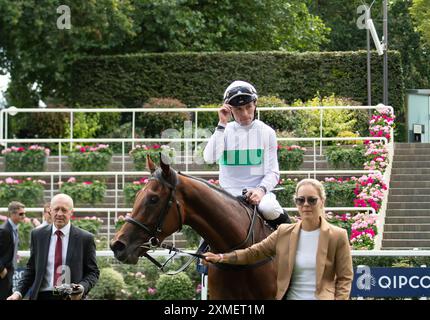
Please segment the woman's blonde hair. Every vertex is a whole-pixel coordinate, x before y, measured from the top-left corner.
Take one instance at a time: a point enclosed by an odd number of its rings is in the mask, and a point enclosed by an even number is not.
[[[303,179],[297,183],[295,191],[295,196],[297,196],[298,191],[302,186],[307,185],[312,185],[317,191],[320,197],[324,202],[326,198],[326,195],[325,190],[323,184],[319,181],[315,179],[307,178],[308,179]]]

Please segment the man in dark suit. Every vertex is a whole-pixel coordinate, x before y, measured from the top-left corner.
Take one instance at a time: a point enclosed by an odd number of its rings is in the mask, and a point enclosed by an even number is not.
[[[19,284],[18,289],[7,299],[14,300],[20,300],[32,286],[30,300],[58,300],[63,298],[55,292],[55,287],[64,284],[70,284],[80,289],[80,293],[72,295],[72,300],[78,300],[85,296],[96,283],[99,276],[99,271],[96,259],[96,249],[93,234],[71,225],[70,220],[73,213],[73,201],[67,194],[57,194],[51,201],[51,212],[53,224],[32,231],[31,238],[30,258],[22,279]]]
[[[25,212],[25,207],[21,202],[14,201],[9,204],[8,208],[9,218],[4,224],[0,226],[0,300],[5,300],[12,292],[12,280],[14,271],[16,268],[16,258],[19,240],[18,233],[18,224],[24,220]]]

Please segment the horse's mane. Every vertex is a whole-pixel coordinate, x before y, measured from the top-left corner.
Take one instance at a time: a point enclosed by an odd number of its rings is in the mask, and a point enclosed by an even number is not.
[[[237,197],[233,196],[232,194],[221,188],[217,186],[212,184],[205,180],[201,178],[196,177],[179,172],[178,173],[179,175],[195,180],[202,182],[210,188],[233,200],[241,204],[246,204]],[[248,208],[250,208],[249,204],[245,206]]]

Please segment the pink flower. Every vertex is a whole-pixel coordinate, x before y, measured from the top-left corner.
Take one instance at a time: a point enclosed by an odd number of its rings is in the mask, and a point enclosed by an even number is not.
[[[72,177],[70,177],[67,181],[67,183],[76,183],[76,178]]]
[[[149,295],[153,295],[156,294],[156,289],[154,288],[149,287],[147,290],[147,291]]]

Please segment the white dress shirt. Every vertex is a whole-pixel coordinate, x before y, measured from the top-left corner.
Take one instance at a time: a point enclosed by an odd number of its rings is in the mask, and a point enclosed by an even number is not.
[[[53,223],[52,228],[50,242],[49,247],[47,263],[45,275],[42,283],[40,291],[53,291],[54,287],[54,271],[55,251],[57,236],[55,233],[58,230]],[[66,261],[68,245],[69,241],[70,229],[71,225],[69,220],[69,223],[61,229],[58,229],[63,233],[62,240],[62,264],[65,265]],[[67,269],[62,271],[62,276],[66,275],[66,283],[70,283],[70,274]]]

